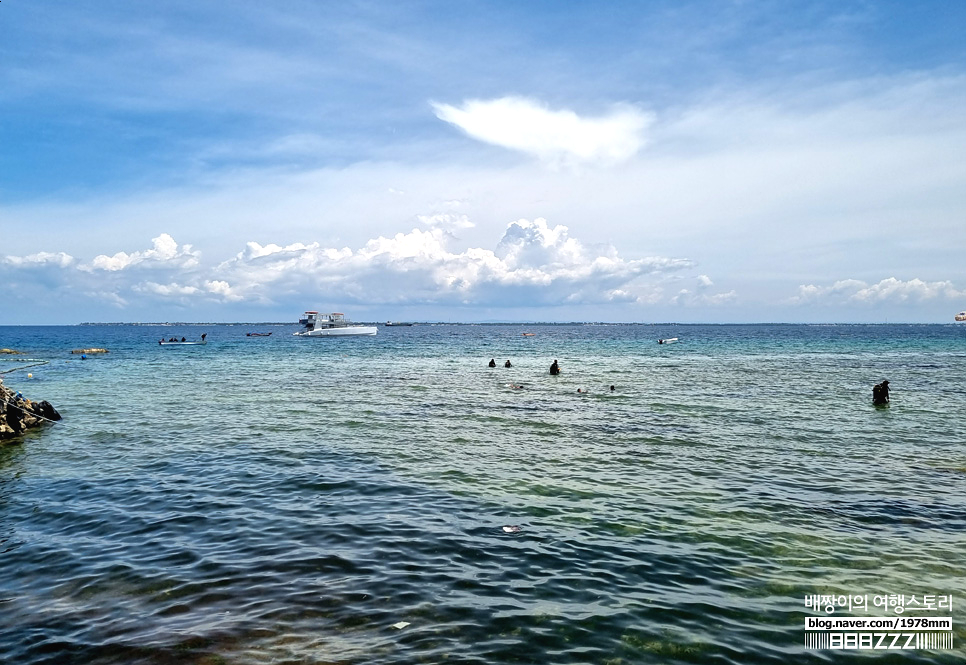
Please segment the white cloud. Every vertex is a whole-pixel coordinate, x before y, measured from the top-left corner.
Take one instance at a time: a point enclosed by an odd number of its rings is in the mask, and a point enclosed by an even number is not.
[[[82,266],[81,269],[90,270],[119,271],[143,264],[152,267],[166,266],[173,268],[186,268],[196,266],[199,261],[199,253],[192,251],[191,245],[185,245],[179,248],[177,243],[168,233],[163,233],[159,236],[152,239],[153,249],[134,252],[130,254],[121,251],[111,256],[99,255],[94,258],[89,266]]]
[[[702,274],[695,277],[695,285],[691,288],[682,288],[669,301],[674,304],[691,307],[696,306],[718,306],[733,303],[738,299],[736,291],[732,290],[727,292],[716,293],[710,292],[714,284],[709,276]]]
[[[495,251],[479,248],[451,250],[452,236],[440,227],[372,239],[358,250],[322,248],[318,243],[263,247],[250,242],[247,250],[219,267],[218,272],[236,293],[252,298],[269,298],[274,294],[301,290],[310,291],[314,285],[324,284],[327,291],[364,302],[414,302],[504,304],[534,298],[536,302],[610,302],[616,299],[633,300],[632,292],[644,288],[635,282],[645,275],[678,270],[692,265],[688,260],[658,257],[630,260],[622,259],[613,247],[591,248],[570,237],[565,226],[550,227],[544,219],[522,220],[509,224]]]
[[[460,128],[472,137],[484,142],[533,155],[553,166],[575,166],[581,164],[611,164],[625,161],[637,153],[645,143],[645,131],[653,120],[651,115],[631,106],[620,106],[613,109],[609,115],[597,117],[583,117],[571,110],[551,110],[533,100],[517,97],[506,97],[492,100],[468,100],[459,108],[448,104],[432,103],[437,117]]]
[[[175,283],[165,284],[160,284],[153,282],[146,282],[137,284],[132,287],[132,290],[142,293],[160,296],[165,298],[190,296],[199,292],[198,288],[191,286],[182,286]]]
[[[262,244],[252,241],[231,259],[210,267],[199,266],[199,256],[164,233],[155,240],[153,250],[97,256],[90,265],[48,261],[48,282],[68,291],[75,289],[118,305],[133,299],[186,304],[196,301],[268,305],[295,300],[312,303],[323,292],[328,300],[372,305],[381,303],[503,306],[634,303],[653,297],[656,279],[692,266],[690,260],[661,257],[625,259],[610,245],[586,245],[570,235],[566,226],[551,226],[543,218],[510,222],[494,250],[476,247],[454,248],[457,240],[445,227],[473,226],[465,216],[438,215],[427,218],[429,229],[373,238],[357,249],[323,247],[320,243]],[[27,257],[6,257],[6,265],[13,271],[31,265]]]
[[[23,268],[52,266],[61,268],[65,268],[73,264],[75,259],[71,256],[63,252],[39,252],[24,257],[6,256],[2,258],[2,262],[12,266]]]
[[[860,280],[850,279],[838,281],[829,286],[820,286],[812,284],[800,285],[798,295],[788,300],[793,304],[801,304],[821,302],[846,302],[868,304],[883,302],[893,303],[919,302],[937,299],[952,299],[966,297],[966,291],[957,289],[951,281],[943,281],[927,282],[917,278],[905,281],[890,277],[872,285]]]
[[[421,215],[417,216],[418,221],[426,226],[433,228],[439,228],[453,231],[463,229],[473,228],[475,226],[464,213],[459,215],[451,213],[440,213],[432,215]]]
[[[204,285],[206,290],[212,294],[220,297],[226,301],[233,302],[241,301],[245,298],[234,291],[227,281],[219,280],[207,280]]]
[[[894,301],[903,302],[909,300],[929,300],[937,298],[956,298],[966,296],[966,291],[956,290],[951,281],[928,282],[918,279],[903,281],[893,278],[888,278],[868,287],[859,290],[851,296],[852,300],[863,302],[888,301]]]

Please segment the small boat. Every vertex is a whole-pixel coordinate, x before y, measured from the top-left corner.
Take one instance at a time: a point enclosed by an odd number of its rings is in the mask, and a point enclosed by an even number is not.
[[[955,315],[954,319],[958,322],[966,322],[966,310],[965,310]]]
[[[162,346],[171,346],[194,345],[206,345],[207,343],[206,336],[207,338],[207,333],[203,333],[199,341],[190,341],[183,337],[179,340],[173,337],[167,340],[163,339],[158,342]]]
[[[342,313],[320,314],[315,311],[306,311],[305,316],[305,329],[292,334],[302,337],[354,336],[359,335],[377,335],[377,326],[368,326],[350,325]]]
[[[673,343],[678,341],[678,337],[674,337],[672,338],[660,339],[658,340],[658,344],[666,344]]]
[[[384,324],[386,327],[401,326],[411,326],[414,324],[410,322],[398,322],[388,321]]]
[[[255,332],[250,332],[245,334],[247,335],[245,336],[252,337],[267,337],[272,335],[272,332],[265,333]]]
[[[531,337],[535,335],[535,333],[529,332],[520,333],[523,335],[521,336]]]

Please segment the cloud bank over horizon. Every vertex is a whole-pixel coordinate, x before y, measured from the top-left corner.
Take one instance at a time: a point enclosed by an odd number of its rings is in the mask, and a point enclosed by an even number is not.
[[[333,307],[356,306],[365,311],[395,311],[419,306],[477,308],[508,312],[516,308],[620,305],[640,316],[649,308],[664,306],[680,312],[688,308],[706,313],[698,320],[714,320],[717,313],[742,301],[736,290],[722,291],[691,259],[656,256],[626,259],[611,245],[587,244],[571,236],[566,226],[550,224],[543,218],[510,222],[494,248],[461,247],[456,231],[474,226],[464,215],[440,214],[419,217],[425,228],[371,239],[357,249],[326,247],[317,242],[282,245],[250,241],[233,256],[219,262],[205,262],[202,253],[164,233],[152,239],[152,248],[95,256],[89,260],[63,253],[42,252],[26,256],[0,255],[0,275],[13,292],[29,293],[32,298],[61,298],[83,303],[108,305],[120,313],[130,311],[141,321],[153,311],[189,311],[207,306],[240,304],[268,311],[315,305],[321,298]],[[828,285],[803,284],[783,301],[794,309],[815,305],[869,306],[914,304],[934,300],[953,302],[966,294],[949,281],[934,282],[888,277],[874,283],[845,278]]]
[[[311,302],[322,292],[328,302],[405,306],[414,304],[503,306],[649,302],[654,297],[656,281],[694,266],[689,259],[664,257],[622,258],[613,246],[586,244],[571,236],[566,226],[551,226],[543,219],[512,221],[493,249],[451,247],[457,243],[454,231],[472,225],[463,215],[438,215],[421,218],[428,228],[371,239],[358,249],[325,247],[318,243],[266,244],[250,241],[233,257],[213,265],[203,265],[201,254],[164,232],[152,240],[152,249],[98,255],[88,261],[62,253],[0,257],[0,274],[16,288],[54,292],[125,307],[137,299],[140,307],[163,301],[189,306],[193,302],[244,302],[263,305],[292,301]]]
[[[951,281],[927,282],[917,278],[905,281],[890,277],[873,284],[855,279],[840,280],[828,286],[811,285],[800,285],[798,294],[789,300],[794,304],[804,304],[823,301],[847,304],[860,304],[920,302],[939,299],[949,301],[966,298],[966,290],[958,289]]]

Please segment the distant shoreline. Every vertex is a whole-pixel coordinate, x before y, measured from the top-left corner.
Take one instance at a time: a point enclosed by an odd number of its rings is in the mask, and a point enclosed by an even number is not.
[[[910,321],[904,322],[716,322],[624,322],[602,321],[492,321],[470,322],[444,321],[413,321],[413,326],[562,326],[711,326],[899,326],[966,325],[962,322],[949,321],[931,322]],[[0,328],[6,327],[107,326],[155,327],[196,326],[299,326],[297,321],[273,322],[269,321],[255,322],[202,322],[169,321],[165,322],[108,322],[0,324]],[[384,321],[359,321],[352,322],[361,325],[383,325]]]

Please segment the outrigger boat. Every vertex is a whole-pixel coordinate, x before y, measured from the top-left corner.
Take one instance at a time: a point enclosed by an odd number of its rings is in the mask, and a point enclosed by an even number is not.
[[[205,332],[202,336],[200,341],[189,341],[182,337],[181,340],[174,338],[167,340],[162,339],[158,342],[162,346],[171,346],[194,345],[207,345],[206,334]]]
[[[373,326],[366,326],[350,325],[342,313],[320,314],[316,311],[306,311],[304,320],[306,321],[304,330],[294,333],[295,336],[308,337],[349,336],[362,335],[377,335],[377,328]]]

